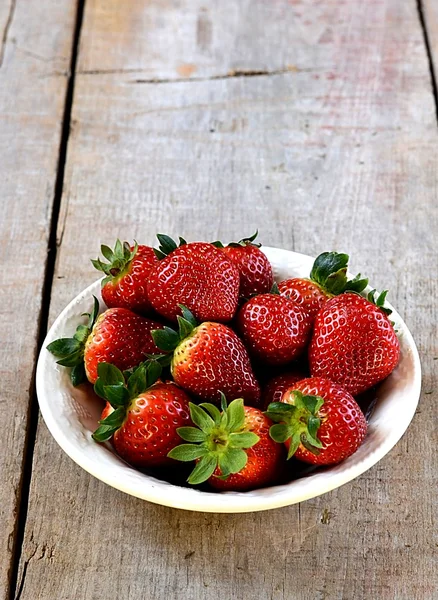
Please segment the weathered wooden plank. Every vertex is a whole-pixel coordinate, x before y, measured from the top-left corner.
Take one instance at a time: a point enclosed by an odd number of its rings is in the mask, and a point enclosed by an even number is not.
[[[95,277],[86,259],[96,254],[100,241],[110,242],[117,236],[152,243],[154,232],[184,233],[188,239],[234,238],[260,227],[263,242],[314,254],[329,248],[351,251],[353,271],[368,272],[377,288],[390,287],[392,299],[412,329],[424,358],[426,394],[413,424],[398,446],[378,466],[347,486],[301,505],[253,515],[200,515],[152,505],[114,491],[85,474],[61,452],[41,422],[38,430],[30,504],[20,573],[23,599],[96,599],[119,596],[129,600],[190,598],[325,599],[433,600],[438,582],[434,562],[437,503],[436,486],[435,428],[428,414],[437,394],[432,358],[437,355],[436,314],[430,299],[436,297],[436,252],[431,235],[437,228],[436,188],[437,132],[426,57],[415,1],[380,0],[372,3],[350,2],[213,2],[145,2],[87,1],[80,56],[65,184],[58,236],[60,244],[51,309],[51,320],[74,295]],[[233,71],[285,72],[251,77],[226,75]],[[177,69],[183,64],[197,67],[191,72]],[[193,77],[201,81],[164,81]]]
[[[0,149],[1,163],[0,194],[1,215],[0,224],[0,260],[2,267],[0,274],[0,375],[1,379],[0,398],[3,434],[0,441],[0,469],[2,482],[0,493],[0,597],[5,598],[14,545],[25,441],[28,422],[28,410],[34,364],[55,183],[75,14],[75,3],[67,0],[50,0],[40,3],[30,3],[11,0],[0,3]]]

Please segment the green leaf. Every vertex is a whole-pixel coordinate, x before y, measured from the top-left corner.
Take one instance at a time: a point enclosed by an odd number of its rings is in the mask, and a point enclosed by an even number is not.
[[[291,427],[287,425],[282,423],[283,424],[275,424],[271,426],[269,432],[270,436],[275,442],[279,443],[283,443],[287,441],[292,435],[293,431]]]
[[[224,246],[222,242],[217,240],[218,241],[211,242],[212,245],[216,247],[221,249],[225,247]]]
[[[297,450],[300,445],[301,441],[299,431],[292,436],[292,437],[290,441],[290,444],[288,452],[287,459],[288,460],[295,454]]]
[[[128,377],[127,386],[130,398],[134,398],[145,391],[148,387],[146,381],[146,367],[142,364],[134,370],[132,374]]]
[[[187,480],[190,484],[194,485],[199,484],[209,479],[214,472],[217,466],[217,456],[207,455],[202,457],[192,472]]]
[[[192,325],[192,329],[196,327],[198,323],[192,312],[184,305],[182,304],[178,304],[178,305],[181,310],[182,317]]]
[[[92,263],[92,264],[97,270],[102,272],[107,273],[107,265],[105,265],[99,258],[97,259],[90,259]]]
[[[187,244],[187,242],[184,238],[180,237],[179,238],[179,247],[180,247]]]
[[[85,381],[86,381],[86,376],[85,367],[83,362],[81,362],[73,367],[70,374],[71,381],[73,385],[75,387],[81,384]]]
[[[264,414],[270,419],[275,422],[282,422],[290,420],[296,412],[296,407],[290,404],[284,403],[273,402],[268,406],[267,410]]]
[[[126,409],[123,407],[119,407],[112,412],[104,419],[98,422],[101,425],[109,426],[118,428],[122,425],[124,420],[126,416]]]
[[[80,344],[84,344],[90,334],[90,331],[87,326],[83,325],[79,325],[76,330],[75,334],[74,335],[74,339],[78,341]]]
[[[186,462],[192,461],[204,457],[208,454],[208,449],[202,445],[192,444],[180,444],[172,449],[167,455],[170,458],[181,461]]]
[[[239,473],[246,465],[248,457],[246,452],[239,448],[230,448],[219,456],[219,460],[218,462],[221,473],[224,476],[231,474]]]
[[[123,385],[119,383],[120,384],[108,385],[104,385],[103,390],[105,397],[110,403],[114,408],[121,407],[125,407],[130,397],[130,395],[127,388]]]
[[[188,442],[196,443],[197,442],[201,442],[205,441],[207,436],[204,432],[199,429],[195,427],[185,426],[187,427],[181,427],[177,429],[178,435],[184,440]]]
[[[57,364],[67,367],[74,367],[79,364],[83,363],[83,350],[81,347],[81,349],[77,351],[70,354],[70,355],[63,358],[62,359],[57,361]]]
[[[73,338],[61,338],[54,341],[47,345],[47,350],[57,357],[66,357],[77,351],[81,349],[82,345],[77,339]]]
[[[270,290],[270,293],[276,295],[280,295],[280,291],[278,286],[276,282],[274,282]]]
[[[168,255],[177,248],[177,244],[176,243],[173,239],[166,235],[162,234],[157,234],[158,241],[160,242],[159,249],[164,255]]]
[[[123,260],[124,256],[124,252],[122,243],[121,243],[120,239],[117,239],[116,242],[114,249],[114,257],[119,260]]]
[[[320,426],[321,422],[319,418],[311,415],[312,416],[309,416],[307,425],[309,437],[312,439],[317,440],[317,433]]]
[[[103,385],[125,384],[125,380],[122,372],[115,366],[109,363],[103,362],[99,363],[97,368],[98,378],[102,379]]]
[[[213,420],[209,414],[199,406],[191,402],[189,404],[190,411],[190,415],[193,423],[199,427],[202,431],[206,433],[210,433],[213,428],[215,424]]]
[[[387,293],[388,295],[388,290],[383,290],[379,295],[376,301],[376,306],[381,307],[384,305],[386,299]]]
[[[254,242],[258,235],[258,228],[253,235],[249,237],[245,238],[242,238],[240,241],[240,243],[245,243],[245,242],[249,243]]]
[[[104,442],[110,439],[116,431],[117,431],[118,427],[102,425],[100,425],[92,435],[92,438],[97,442]]]
[[[346,285],[345,286],[344,291],[351,291],[355,292],[359,294],[360,293],[367,287],[368,283],[368,279],[366,278],[361,278],[361,277],[360,273],[356,275],[354,279],[347,281]]]
[[[99,312],[99,302],[95,296],[93,296],[94,301],[93,302],[93,307],[91,313],[88,315],[89,317],[87,325],[88,329],[91,331],[97,319]]]
[[[245,420],[244,401],[241,397],[232,401],[229,405],[227,409],[227,413],[228,417],[227,427],[228,431],[233,432],[238,430],[242,428],[244,424]]]
[[[319,409],[323,406],[324,402],[323,398],[319,396],[309,395],[303,395],[301,398],[302,405],[313,415],[316,415]]]
[[[166,256],[166,254],[165,254],[159,250],[155,248],[153,248],[154,253],[158,260],[161,260],[165,258]]]
[[[368,293],[367,298],[368,300],[374,304],[375,304],[375,297],[376,289],[373,289]]]
[[[161,375],[162,371],[162,366],[161,362],[153,359],[149,359],[146,363],[146,385],[145,389],[147,389],[157,382]]]
[[[180,340],[184,340],[186,338],[192,333],[193,329],[193,325],[188,321],[182,317],[177,315],[177,319],[179,327],[179,338]]]
[[[160,329],[152,330],[151,333],[154,342],[157,347],[166,352],[172,352],[179,345],[180,339],[178,333],[169,327],[165,326],[164,329]]]
[[[221,409],[223,413],[226,413],[227,407],[227,400],[225,394],[221,391],[219,392],[220,396],[220,399]]]
[[[308,436],[307,435],[303,433],[300,438],[300,442],[307,450],[316,455],[320,454],[319,453],[319,448],[323,447],[320,441],[318,440],[310,440]]]
[[[221,418],[221,414],[218,408],[214,405],[210,403],[203,403],[199,404],[199,406],[205,409],[210,415],[213,419],[215,423],[215,424],[219,426]]]
[[[114,254],[111,248],[105,245],[101,245],[101,253],[110,263],[112,262],[114,258]]]
[[[96,394],[100,397],[104,399],[106,399],[105,396],[103,380],[100,378],[98,378],[95,383],[94,386],[94,390]]]
[[[247,432],[231,433],[229,437],[230,442],[230,446],[234,448],[249,448],[257,444],[260,440],[259,435],[249,431],[245,431]]]

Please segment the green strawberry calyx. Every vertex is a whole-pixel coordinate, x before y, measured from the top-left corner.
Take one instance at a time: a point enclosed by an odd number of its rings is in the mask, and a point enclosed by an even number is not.
[[[245,247],[249,245],[258,247],[262,247],[260,243],[254,243],[254,241],[258,235],[258,231],[257,229],[253,235],[246,238],[243,238],[237,242],[232,242],[228,244],[228,247]],[[218,240],[211,243],[218,248],[223,248],[226,246],[220,241]]]
[[[159,261],[167,256],[177,248],[187,244],[186,240],[179,236],[179,245],[170,237],[166,235],[162,234],[156,234],[159,242],[159,249],[153,248],[154,252]]]
[[[93,296],[94,302],[92,312],[81,315],[89,317],[86,325],[78,325],[75,334],[70,338],[61,338],[54,341],[47,345],[47,350],[60,360],[56,361],[59,365],[71,368],[70,377],[73,385],[78,386],[86,380],[86,376],[84,362],[84,351],[86,342],[96,322],[99,311],[99,303],[96,297]]]
[[[180,343],[183,340],[191,335],[197,326],[198,324],[194,316],[188,308],[181,304],[179,305],[182,315],[177,317],[178,325],[178,331],[166,326],[164,328],[151,331],[152,338],[156,346],[165,353],[170,353],[174,351]]]
[[[91,261],[94,267],[98,270],[104,273],[106,277],[102,279],[101,285],[104,286],[109,282],[116,281],[128,273],[131,264],[138,250],[138,245],[135,240],[132,250],[130,244],[126,241],[122,243],[118,238],[113,249],[105,245],[101,245],[101,252],[105,259],[107,259],[108,263],[103,262],[100,258]]]
[[[177,433],[186,443],[178,445],[168,453],[168,457],[177,460],[187,462],[196,460],[197,464],[187,479],[188,483],[195,485],[207,481],[218,468],[221,474],[217,476],[223,479],[240,472],[245,466],[248,458],[245,449],[250,448],[259,442],[259,436],[245,428],[245,417],[244,402],[242,398],[233,400],[228,406],[225,396],[221,392],[221,412],[215,405],[208,403],[197,404],[189,403],[191,419],[195,427],[190,426],[178,428]]]
[[[385,302],[387,294],[388,294],[388,290],[385,290],[378,294],[377,298],[375,297],[376,293],[376,289],[372,289],[367,295],[367,299],[378,308],[383,311],[386,315],[390,315],[393,311],[391,309],[385,306]]]
[[[290,394],[289,403],[281,402],[274,402],[269,405],[265,413],[275,424],[270,427],[270,435],[273,440],[278,443],[283,443],[289,441],[288,459],[294,455],[300,445],[303,445],[306,449],[315,454],[319,454],[319,451],[323,446],[317,435],[321,422],[319,411],[325,402],[321,396],[305,395],[299,390],[293,390]]]
[[[118,368],[111,364],[103,362],[98,364],[98,378],[94,386],[95,393],[109,402],[114,410],[104,419],[99,421],[99,426],[92,436],[95,441],[102,442],[109,440],[121,426],[125,420],[130,403],[154,384],[161,375],[161,366],[158,361],[151,359],[141,364],[131,372],[122,373]]]
[[[349,257],[347,254],[334,252],[324,252],[315,259],[310,275],[310,279],[321,287],[326,292],[334,296],[347,291],[362,292],[368,284],[368,279],[362,278],[360,274],[356,275],[352,280],[348,280],[347,273]]]

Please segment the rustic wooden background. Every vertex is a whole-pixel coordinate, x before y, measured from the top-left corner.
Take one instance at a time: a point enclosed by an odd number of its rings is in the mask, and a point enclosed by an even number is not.
[[[184,599],[283,600],[433,600],[438,597],[437,536],[437,332],[438,137],[437,133],[438,7],[436,0],[220,0],[40,0],[1,0],[0,5],[0,253],[0,353],[2,429],[0,440],[0,600],[169,600]],[[152,244],[156,230],[193,239],[233,239],[258,227],[264,243],[314,255],[329,248],[350,252],[353,271],[367,272],[376,288],[390,287],[390,297],[412,330],[420,351],[424,372],[423,393],[416,417],[402,440],[384,460],[357,480],[331,493],[302,504],[269,512],[234,516],[191,513],[156,506],[125,495],[92,478],[63,454],[39,417],[33,382],[35,358],[47,327],[70,299],[97,277],[87,258],[96,256],[100,242],[111,243],[117,236]]]

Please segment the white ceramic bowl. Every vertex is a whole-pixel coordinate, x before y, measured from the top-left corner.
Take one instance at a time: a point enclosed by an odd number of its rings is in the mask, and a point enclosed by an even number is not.
[[[391,450],[406,430],[415,412],[421,389],[421,371],[418,353],[410,332],[395,310],[391,317],[398,329],[401,346],[400,364],[379,389],[379,399],[370,420],[367,437],[356,453],[340,464],[314,473],[286,484],[243,493],[234,492],[212,493],[190,488],[183,488],[141,473],[130,467],[107,447],[94,442],[90,435],[96,427],[102,406],[97,398],[73,387],[70,383],[68,370],[57,365],[54,358],[46,349],[47,344],[60,337],[70,337],[74,332],[81,314],[90,310],[93,294],[100,299],[100,282],[97,281],[82,292],[63,310],[49,331],[39,357],[36,379],[38,399],[43,417],[54,438],[67,454],[84,469],[107,484],[131,495],[159,504],[187,510],[224,513],[248,512],[272,509],[304,501],[330,491],[356,478],[375,464]],[[311,257],[280,249],[263,247],[272,265],[277,281],[295,276],[308,276],[313,262]]]

